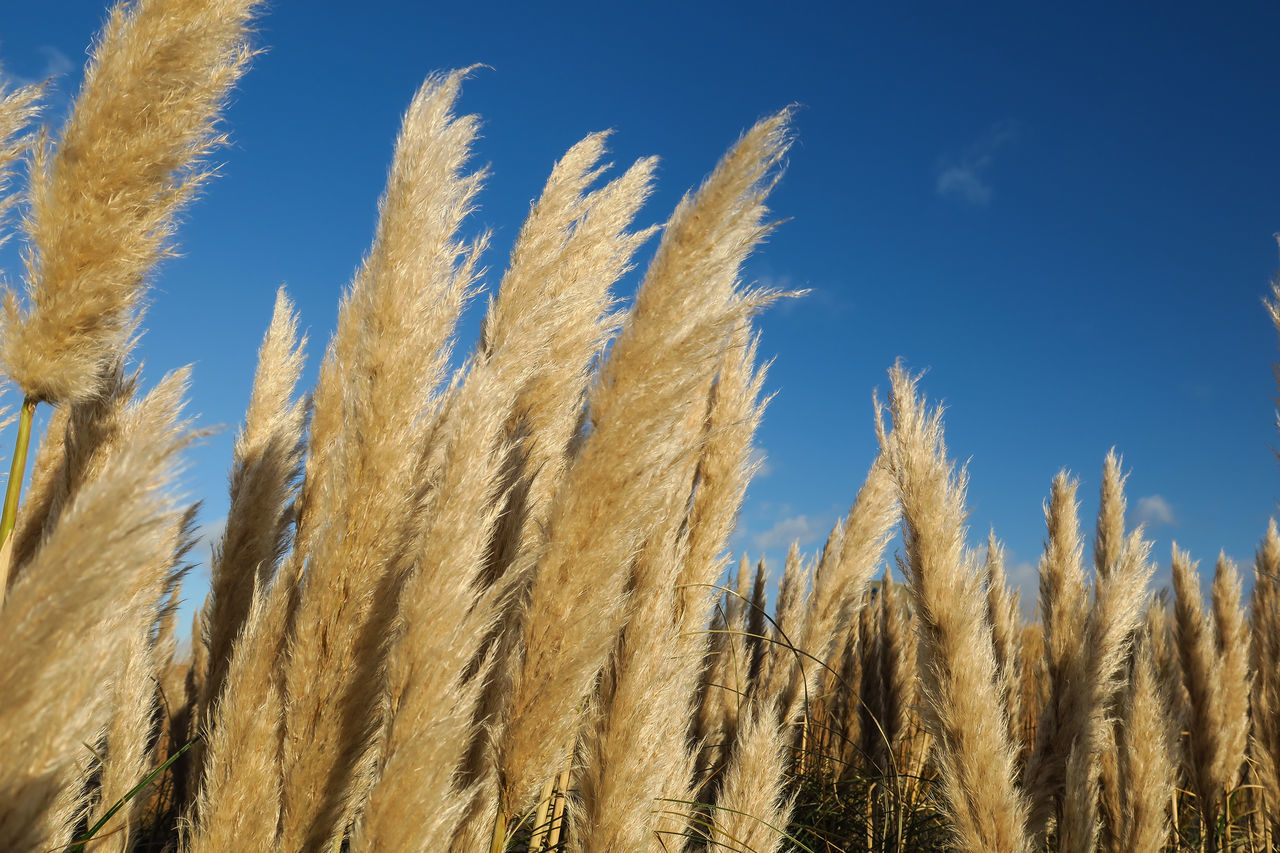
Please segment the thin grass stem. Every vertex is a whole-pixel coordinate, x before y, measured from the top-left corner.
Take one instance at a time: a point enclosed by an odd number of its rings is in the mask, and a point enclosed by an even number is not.
[[[11,558],[11,545],[9,541],[15,525],[30,442],[30,436],[37,401],[31,397],[26,397],[21,408],[18,424],[18,429],[2,515],[0,513],[0,600],[3,600],[4,592],[7,587]]]
[[[110,820],[119,811],[131,800],[169,769],[177,760],[197,743],[199,736],[187,742],[165,761],[149,773],[136,785],[114,804],[93,826],[88,829],[83,837],[69,848],[68,853],[83,853],[85,846],[89,841],[94,839],[97,834]]]

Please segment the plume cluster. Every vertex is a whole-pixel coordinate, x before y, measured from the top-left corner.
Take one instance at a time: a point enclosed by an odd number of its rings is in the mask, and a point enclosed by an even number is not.
[[[757,468],[752,443],[768,402],[755,316],[783,294],[744,286],[744,263],[773,227],[766,204],[791,141],[789,109],[751,125],[660,228],[636,224],[653,186],[656,160],[646,157],[611,175],[605,131],[586,136],[553,164],[485,311],[480,339],[456,361],[458,322],[482,284],[487,235],[470,224],[487,173],[470,165],[479,119],[456,110],[468,69],[430,76],[409,102],[394,149],[373,242],[348,287],[313,390],[300,389],[307,349],[296,307],[279,291],[231,458],[228,521],[213,551],[210,594],[194,620],[191,656],[178,658],[177,609],[197,512],[177,495],[183,451],[199,433],[182,413],[190,374],[179,368],[149,389],[130,359],[150,272],[172,246],[175,215],[209,177],[222,103],[247,66],[258,0],[133,0],[113,9],[62,131],[34,131],[42,88],[0,85],[0,216],[17,208],[28,259],[24,295],[6,291],[0,362],[27,404],[53,404],[31,480],[0,558],[0,848],[8,850],[557,851],[1126,851],[1271,849],[1280,830],[1280,541],[1274,521],[1261,538],[1248,605],[1240,567],[1220,556],[1206,603],[1191,555],[1174,547],[1172,596],[1148,590],[1155,567],[1144,531],[1127,527],[1124,464],[1114,451],[1103,460],[1090,566],[1073,476],[1062,471],[1048,485],[1036,618],[1027,619],[994,530],[976,547],[966,526],[967,473],[948,456],[941,414],[901,364],[865,425],[879,445],[848,511],[816,554],[790,547],[775,586],[768,564],[727,550],[746,488]],[[662,232],[634,298],[624,302],[616,287],[656,232]],[[9,187],[24,157],[31,167],[24,191]],[[1280,284],[1267,307],[1280,330]]]

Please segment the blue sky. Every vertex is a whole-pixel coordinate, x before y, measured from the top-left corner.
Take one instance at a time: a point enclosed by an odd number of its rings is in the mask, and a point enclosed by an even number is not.
[[[786,222],[747,265],[747,279],[813,291],[761,318],[763,355],[775,358],[767,387],[777,393],[758,438],[768,465],[750,491],[734,546],[778,558],[793,536],[812,549],[851,501],[875,453],[870,395],[896,357],[927,373],[922,388],[947,404],[948,446],[970,469],[971,532],[977,542],[992,525],[1009,547],[1017,578],[1029,580],[1044,537],[1042,504],[1054,473],[1064,466],[1079,476],[1089,531],[1103,457],[1115,445],[1129,470],[1130,520],[1147,520],[1166,581],[1169,545],[1175,539],[1210,569],[1219,549],[1248,562],[1280,495],[1274,419],[1276,336],[1261,306],[1280,258],[1273,234],[1280,230],[1280,102],[1274,50],[1280,7],[1259,3],[1212,9],[1203,4],[879,4],[671,3],[441,4],[276,0],[261,22],[259,56],[227,112],[233,145],[219,153],[222,174],[184,218],[180,257],[159,269],[142,347],[149,381],[182,364],[195,363],[192,407],[204,425],[227,425],[194,454],[187,482],[211,526],[223,516],[231,438],[246,401],[257,347],[280,283],[295,297],[311,338],[310,377],[333,325],[340,295],[367,246],[400,114],[428,72],[487,63],[464,87],[460,108],[485,120],[475,159],[493,170],[471,228],[495,230],[488,282],[496,284],[514,235],[554,161],[584,134],[613,127],[614,162],[661,156],[657,192],[641,220],[659,223],[746,126],[793,102],[798,140],[771,206]],[[9,74],[31,79],[59,73],[53,111],[64,110],[105,7],[95,0],[43,0],[6,9],[0,61]],[[12,244],[0,256],[11,279],[20,271]],[[474,340],[474,315],[461,335]]]

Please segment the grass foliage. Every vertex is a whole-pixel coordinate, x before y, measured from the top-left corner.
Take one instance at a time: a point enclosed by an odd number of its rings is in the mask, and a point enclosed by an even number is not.
[[[455,112],[467,70],[430,76],[409,100],[372,243],[348,289],[314,389],[298,388],[306,347],[291,300],[279,293],[231,461],[230,508],[188,657],[178,658],[175,619],[195,514],[171,490],[195,430],[183,414],[188,372],[177,369],[148,390],[131,357],[154,265],[172,251],[176,216],[211,175],[205,160],[222,143],[221,106],[252,60],[257,0],[132,0],[112,10],[64,128],[36,130],[42,88],[0,85],[0,213],[22,213],[13,231],[25,248],[22,292],[5,289],[0,364],[23,400],[0,546],[0,849],[20,851],[713,851],[1269,851],[1280,828],[1280,532],[1263,531],[1247,603],[1240,568],[1219,557],[1207,602],[1192,558],[1174,548],[1174,593],[1151,594],[1151,544],[1125,524],[1124,467],[1115,453],[1104,459],[1100,508],[1088,563],[1073,479],[1064,471],[1050,485],[1036,619],[1026,622],[995,535],[974,546],[965,527],[967,474],[949,458],[940,415],[900,364],[871,420],[881,448],[846,515],[817,554],[788,553],[772,607],[766,567],[725,553],[754,463],[751,442],[767,403],[752,319],[782,294],[743,287],[740,268],[772,227],[765,204],[791,140],[785,109],[748,129],[664,223],[635,298],[622,310],[614,287],[658,230],[633,224],[653,185],[652,158],[607,175],[605,134],[590,134],[553,165],[461,368],[452,371],[457,319],[476,294],[487,238],[464,233],[486,175],[469,164],[478,119]],[[48,429],[33,444],[29,491],[22,496],[32,412],[49,407]],[[1280,328],[1280,285],[1269,308]],[[903,553],[885,554],[898,531]]]

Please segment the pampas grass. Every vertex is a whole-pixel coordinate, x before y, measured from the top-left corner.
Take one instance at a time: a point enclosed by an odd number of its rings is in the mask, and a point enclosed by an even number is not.
[[[1199,577],[1188,553],[1174,548],[1172,565],[1176,602],[1175,636],[1186,693],[1189,731],[1186,741],[1186,763],[1210,851],[1218,849],[1216,824],[1227,804],[1227,799],[1239,780],[1244,756],[1243,725],[1248,709],[1247,669],[1238,655],[1248,655],[1248,640],[1242,635],[1243,617],[1238,611],[1239,581],[1234,568],[1225,558],[1218,562],[1213,589],[1213,609],[1207,618],[1200,596]],[[1238,649],[1221,657],[1224,644],[1238,644]]]
[[[11,792],[0,806],[0,846],[13,850],[42,849],[68,844],[77,819],[87,806],[84,783],[94,754],[80,744],[87,738],[96,740],[118,709],[103,686],[127,673],[130,652],[139,653],[138,627],[156,605],[173,553],[172,527],[182,519],[165,489],[174,476],[177,456],[187,441],[186,425],[179,412],[187,375],[180,372],[169,377],[137,405],[128,436],[103,465],[100,475],[87,483],[70,502],[57,529],[45,541],[24,576],[15,583],[0,613],[0,634],[4,639],[5,666],[0,669],[0,754],[4,754],[2,791]],[[48,708],[64,709],[50,716]]]
[[[32,141],[31,135],[26,132],[32,120],[38,115],[44,86],[33,85],[11,88],[0,71],[0,246],[10,238],[7,227],[9,215],[19,200],[18,194],[10,190],[14,169],[29,149]]]
[[[383,716],[380,680],[387,639],[382,629],[396,612],[396,593],[408,573],[422,507],[417,461],[431,430],[435,388],[443,378],[454,322],[474,283],[480,244],[467,244],[456,235],[484,176],[463,171],[476,130],[476,117],[454,118],[452,108],[465,71],[427,80],[406,113],[383,198],[375,240],[346,297],[317,382],[295,550],[289,571],[302,579],[285,669],[282,845],[289,847],[325,845],[344,834],[368,785]],[[334,672],[336,678],[316,678],[317,672]]]
[[[676,493],[680,505],[689,504],[687,519],[674,506],[661,536],[649,542],[637,563],[629,587],[637,606],[613,653],[596,711],[600,718],[583,739],[586,758],[582,780],[581,843],[584,850],[640,849],[682,832],[680,804],[695,801],[696,751],[650,751],[647,743],[681,743],[688,730],[706,639],[701,630],[710,615],[708,588],[723,569],[720,554],[726,545],[736,511],[752,471],[751,440],[763,410],[759,397],[764,375],[754,370],[756,348],[744,322],[736,329],[722,359],[706,417],[707,427],[691,501]],[[745,616],[752,603],[745,590],[735,597],[735,632],[728,637],[733,676],[741,691],[735,697],[732,685],[724,695],[726,708],[735,707],[750,677],[751,651],[745,637],[750,619]],[[751,577],[745,565],[739,569],[744,580]],[[653,803],[668,803],[655,813]]]
[[[626,570],[631,557],[658,528],[669,505],[663,492],[684,485],[678,473],[695,458],[703,428],[694,418],[733,330],[758,297],[747,298],[735,289],[739,264],[765,233],[763,204],[773,169],[787,147],[785,112],[758,123],[730,152],[696,195],[688,196],[677,209],[590,399],[593,429],[575,459],[549,523],[551,541],[541,559],[530,594],[522,665],[513,681],[508,725],[498,749],[503,799],[511,809],[531,805],[543,779],[555,772],[576,734],[587,693],[627,616]],[[581,612],[599,613],[603,618],[583,624]],[[609,539],[592,533],[602,528],[615,531]],[[573,634],[577,640],[567,647],[558,638]],[[686,285],[691,279],[703,283],[695,290]]]
[[[1118,849],[1135,853],[1161,849],[1168,835],[1169,809],[1174,797],[1176,770],[1173,733],[1166,700],[1160,688],[1151,638],[1148,634],[1142,638],[1132,659],[1132,675],[1124,689],[1117,732],[1120,739],[1118,755],[1122,812],[1120,825],[1116,831]]]
[[[941,434],[941,411],[928,412],[918,394],[916,380],[897,365],[891,373],[891,433],[877,411],[877,429],[885,462],[897,486],[902,511],[908,575],[918,622],[924,724],[937,743],[935,755],[959,848],[969,851],[1027,851],[1027,803],[1013,782],[1017,745],[1009,739],[997,679],[997,670],[983,592],[972,554],[966,552],[963,539],[965,476],[955,474],[947,458]]]
[[[0,361],[25,398],[18,435],[28,437],[36,402],[53,403],[25,502],[18,501],[27,438],[16,444],[0,567],[0,848],[18,850],[549,851],[1131,851],[1268,849],[1280,825],[1280,534],[1272,522],[1259,546],[1248,608],[1239,569],[1220,557],[1207,606],[1189,555],[1173,551],[1174,600],[1148,589],[1154,569],[1142,531],[1126,528],[1123,464],[1114,450],[1104,458],[1090,567],[1073,478],[1064,470],[1050,483],[1036,617],[1020,607],[995,530],[976,548],[966,530],[966,474],[950,461],[940,416],[902,365],[889,371],[889,401],[868,414],[880,446],[847,514],[816,554],[791,544],[775,587],[765,562],[728,553],[738,511],[758,463],[752,445],[768,399],[754,316],[780,295],[743,285],[744,263],[771,229],[765,204],[791,141],[789,109],[757,121],[670,217],[634,300],[624,311],[616,287],[657,229],[642,224],[657,162],[645,157],[609,176],[606,132],[588,134],[553,165],[485,312],[478,342],[455,367],[456,325],[480,286],[487,234],[468,234],[486,171],[468,166],[480,120],[456,113],[467,69],[429,76],[408,104],[390,168],[373,243],[347,290],[313,390],[303,391],[303,319],[279,292],[230,462],[230,508],[189,658],[176,658],[176,615],[195,509],[177,495],[182,453],[197,434],[184,418],[185,369],[151,387],[132,356],[150,272],[174,245],[174,218],[209,175],[221,104],[246,67],[256,0],[134,0],[113,10],[64,130],[34,131],[41,88],[0,85],[0,214],[19,209],[28,256],[25,303],[8,293]],[[26,187],[12,188],[24,157],[31,166]],[[1280,329],[1280,283],[1267,306]]]
[[[231,660],[233,643],[241,634],[249,614],[255,590],[269,584],[289,543],[295,492],[301,465],[306,406],[293,396],[303,362],[305,341],[298,340],[297,318],[291,301],[282,289],[277,294],[273,315],[261,348],[245,421],[235,443],[230,484],[230,506],[220,542],[216,544],[211,569],[211,588],[201,623],[205,632],[202,641],[209,664],[198,702],[197,720],[207,719],[221,692]]]
[[[170,249],[175,217],[212,173],[202,162],[223,140],[217,120],[228,93],[246,69],[251,53],[246,32],[261,4],[256,0],[140,0],[115,6],[86,68],[84,83],[55,147],[41,143],[32,164],[29,213],[24,228],[31,253],[26,272],[26,308],[21,308],[14,293],[6,293],[0,359],[7,374],[30,400],[68,403],[84,401],[99,393],[101,369],[109,365],[129,336],[150,270]],[[153,113],[145,106],[163,103],[164,109]]]

